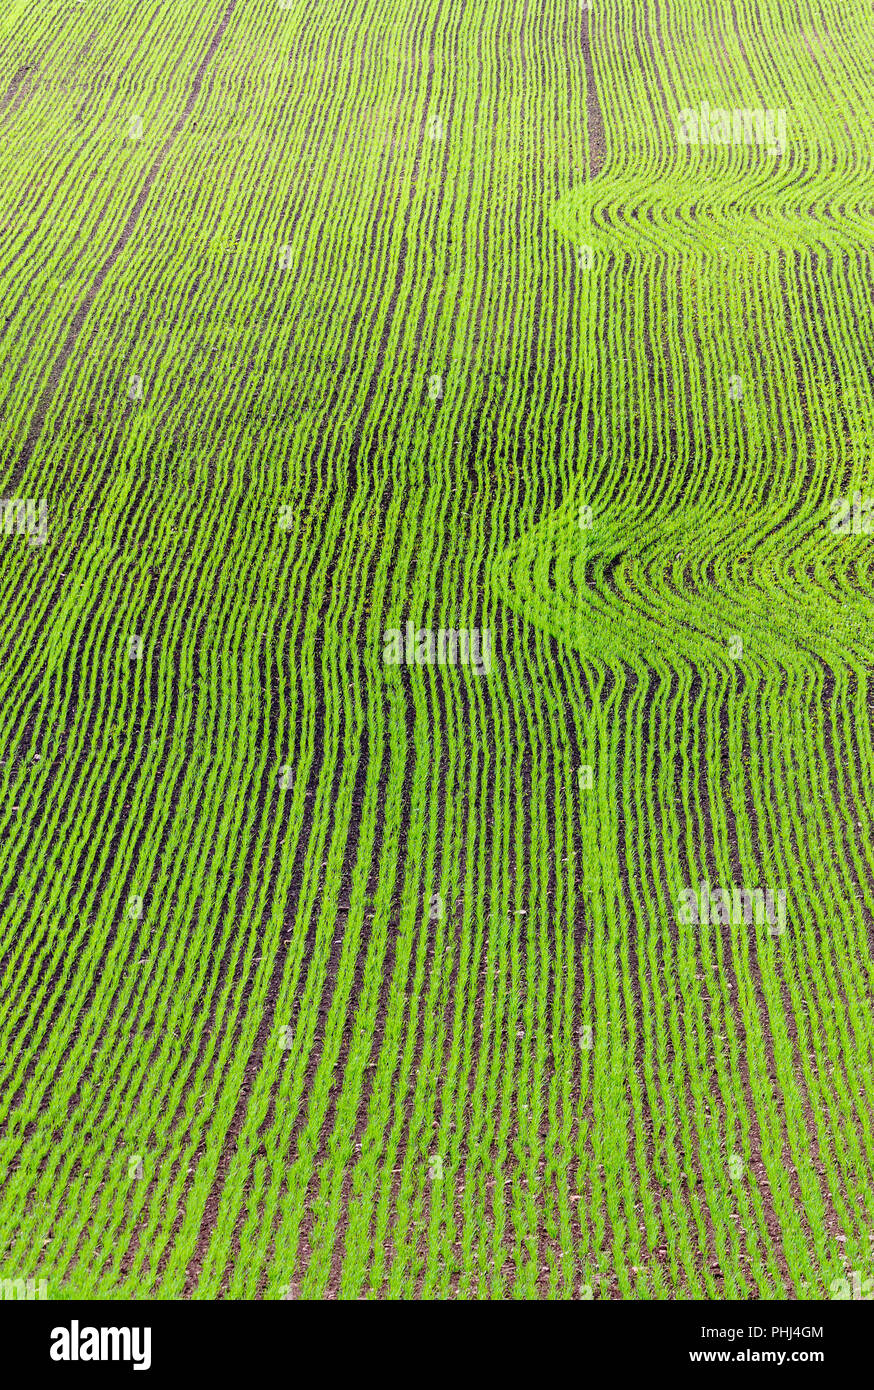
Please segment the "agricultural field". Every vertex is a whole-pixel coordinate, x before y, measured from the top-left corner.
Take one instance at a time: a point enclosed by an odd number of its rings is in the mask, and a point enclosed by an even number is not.
[[[815,1299],[874,1290],[874,272],[874,9],[860,0],[503,0],[144,1],[0,0],[0,688],[0,1283],[34,1279],[50,1299]]]

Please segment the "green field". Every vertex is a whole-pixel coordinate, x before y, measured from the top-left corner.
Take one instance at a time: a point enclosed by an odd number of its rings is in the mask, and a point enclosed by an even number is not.
[[[874,1285],[874,143],[874,9],[860,0],[579,0],[336,1],[0,1],[0,613],[0,1280],[46,1280],[49,1298],[295,1298],[828,1299]]]

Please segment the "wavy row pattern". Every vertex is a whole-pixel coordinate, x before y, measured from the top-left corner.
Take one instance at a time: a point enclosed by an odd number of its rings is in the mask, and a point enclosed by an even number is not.
[[[528,3],[256,0],[210,6],[64,1],[62,17],[6,0],[0,8],[0,468],[7,507],[0,539],[0,1278],[46,1277],[53,1297],[827,1297],[837,1277],[870,1269],[874,1217],[874,778],[872,593],[874,188],[870,134],[874,24],[870,8],[827,0]],[[419,631],[473,634],[480,660],[437,661]]]

